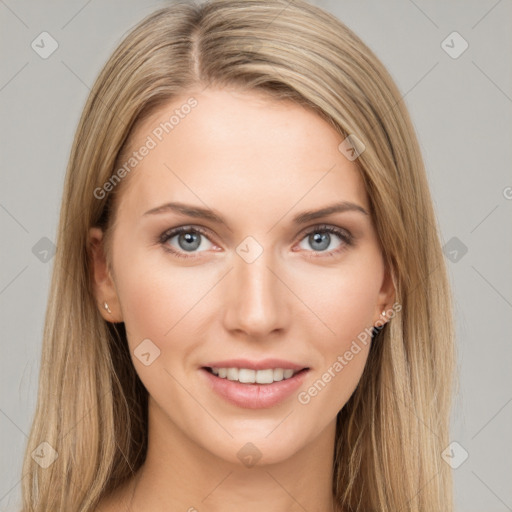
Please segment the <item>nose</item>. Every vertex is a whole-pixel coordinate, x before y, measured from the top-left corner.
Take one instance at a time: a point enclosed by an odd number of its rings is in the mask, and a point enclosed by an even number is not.
[[[233,269],[224,280],[224,288],[223,292],[224,302],[224,324],[227,330],[232,332],[243,333],[249,337],[263,339],[278,331],[285,330],[290,319],[289,300],[289,292],[279,277],[279,273],[276,268],[275,260],[271,260],[271,251],[265,251],[254,261],[250,263],[235,254]]]

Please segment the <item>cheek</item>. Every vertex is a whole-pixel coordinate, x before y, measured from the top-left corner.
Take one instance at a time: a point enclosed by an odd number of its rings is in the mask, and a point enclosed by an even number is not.
[[[215,283],[210,283],[212,276],[197,279],[198,268],[180,269],[161,262],[149,264],[130,258],[130,266],[125,265],[125,270],[118,288],[132,362],[137,373],[152,398],[162,411],[188,411],[187,417],[197,417],[198,424],[204,424],[205,420],[180,384],[186,382],[195,363],[194,355],[202,336],[198,331],[203,322],[197,317],[209,299],[207,292]]]
[[[307,298],[307,304],[314,313],[312,321],[318,322],[325,335],[320,337],[323,342],[326,353],[341,350],[361,333],[373,326],[375,311],[378,301],[382,278],[378,260],[374,260],[370,266],[362,258],[358,263],[340,267],[327,273],[323,272],[320,279],[315,279],[312,273],[308,278],[308,282],[303,281],[301,294]]]
[[[176,360],[171,354],[179,349],[181,360],[194,350],[195,342],[200,337],[194,335],[201,325],[201,310],[204,316],[204,306],[210,299],[208,292],[212,289],[219,278],[206,268],[194,267],[181,267],[174,266],[166,260],[166,255],[134,250],[124,252],[122,257],[120,249],[117,264],[119,278],[116,284],[131,352],[133,357],[133,352],[143,340],[150,339],[166,355],[159,362]],[[138,361],[134,361],[139,371]]]
[[[372,266],[368,266],[362,258],[359,263],[340,269],[321,282],[327,283],[321,289],[317,286],[314,288],[308,287],[316,292],[307,294],[310,300],[307,304],[316,314],[309,323],[311,329],[314,323],[322,334],[310,339],[321,356],[321,363],[297,397],[298,401],[308,412],[319,417],[326,415],[331,419],[346,404],[358,384],[365,366],[370,348],[374,316],[382,279],[378,260],[374,260]],[[318,317],[323,322],[324,326],[319,322]]]

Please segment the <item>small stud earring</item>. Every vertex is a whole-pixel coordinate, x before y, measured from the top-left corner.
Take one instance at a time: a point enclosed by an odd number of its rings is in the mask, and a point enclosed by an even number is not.
[[[111,314],[112,312],[107,303],[108,302],[104,302],[103,306],[108,312],[109,313]]]
[[[382,313],[382,317],[383,315],[385,318],[386,314],[386,311],[383,311]]]

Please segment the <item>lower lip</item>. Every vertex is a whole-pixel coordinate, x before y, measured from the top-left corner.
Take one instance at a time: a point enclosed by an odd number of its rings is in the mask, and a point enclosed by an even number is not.
[[[211,388],[217,393],[231,403],[241,408],[252,409],[270,408],[278,404],[290,396],[300,387],[303,382],[305,377],[309,370],[302,370],[289,379],[275,382],[271,384],[241,383],[237,381],[231,381],[226,378],[220,378],[204,368],[199,369],[206,377]]]

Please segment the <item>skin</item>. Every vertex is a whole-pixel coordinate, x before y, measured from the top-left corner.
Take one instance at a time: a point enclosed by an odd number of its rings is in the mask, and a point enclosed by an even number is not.
[[[306,390],[328,370],[364,329],[383,322],[382,311],[391,309],[394,299],[393,283],[386,269],[372,218],[357,211],[338,212],[298,226],[291,221],[296,214],[346,200],[371,210],[358,168],[337,149],[343,138],[318,115],[292,102],[278,102],[259,93],[222,89],[207,89],[177,98],[137,126],[130,146],[135,152],[156,127],[193,95],[199,104],[149,153],[126,179],[113,240],[113,274],[107,272],[99,228],[89,230],[94,249],[94,287],[101,314],[108,322],[125,322],[133,364],[149,393],[149,444],[146,462],[134,478],[101,504],[100,510],[155,511],[173,510],[271,512],[334,510],[331,486],[336,415],[352,395],[362,375],[370,345],[361,345],[361,351],[307,404],[300,404],[296,393],[272,408],[251,410],[232,405],[209,389],[200,368],[210,361],[239,357],[257,360],[276,356],[311,368],[300,391]],[[144,216],[145,212],[173,200],[215,210],[226,220],[227,226],[171,212]],[[157,238],[168,229],[180,226],[202,226],[210,234],[199,237],[202,245],[188,253],[183,237],[175,236],[164,244],[191,257],[182,259],[166,251]],[[355,240],[350,246],[336,234],[327,234],[327,250],[306,233],[320,223],[350,231]],[[160,356],[146,367],[134,354],[136,347],[147,337],[160,349]],[[264,251],[250,264],[235,251],[246,236],[252,236]],[[236,454],[249,441],[262,453],[257,465],[247,468]],[[103,310],[103,301],[107,301],[112,313]]]

